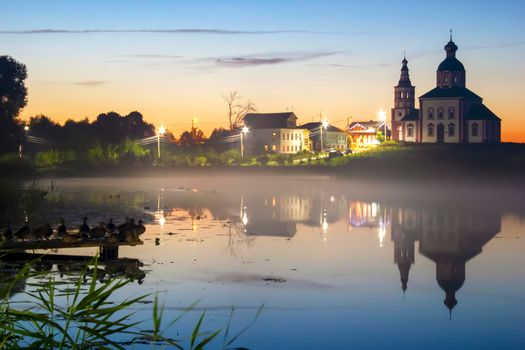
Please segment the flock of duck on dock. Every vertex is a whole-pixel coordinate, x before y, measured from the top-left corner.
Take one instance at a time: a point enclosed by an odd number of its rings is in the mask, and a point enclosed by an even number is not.
[[[70,243],[104,239],[106,243],[129,242],[135,242],[139,241],[139,236],[143,234],[146,230],[142,220],[135,223],[135,219],[127,217],[125,222],[119,225],[114,224],[111,217],[108,223],[100,222],[98,226],[90,227],[88,224],[88,218],[84,216],[83,222],[77,230],[71,231],[67,228],[63,219],[60,220],[60,224],[54,229],[50,224],[46,224],[37,228],[31,229],[27,220],[24,225],[14,232],[9,222],[7,222],[7,228],[0,234],[0,239],[5,242],[9,241],[28,242],[56,239],[63,241],[65,243]]]

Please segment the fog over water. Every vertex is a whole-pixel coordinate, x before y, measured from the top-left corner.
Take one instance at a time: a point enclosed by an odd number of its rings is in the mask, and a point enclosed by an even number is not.
[[[179,335],[187,334],[202,310],[207,310],[205,328],[216,329],[225,326],[232,305],[236,308],[233,327],[239,329],[250,322],[258,308],[264,303],[262,315],[237,344],[256,349],[380,348],[431,349],[525,349],[525,268],[525,209],[523,188],[486,183],[473,185],[440,185],[435,183],[359,182],[323,176],[239,176],[211,175],[129,178],[55,179],[57,204],[45,209],[38,220],[56,223],[62,217],[70,227],[78,226],[83,216],[88,216],[90,225],[113,218],[118,224],[128,216],[145,220],[147,231],[142,237],[143,245],[119,248],[118,256],[140,262],[127,270],[137,281],[121,292],[122,297],[157,291],[166,308],[167,317],[174,317],[185,307],[199,300],[197,307],[179,322]],[[60,254],[94,255],[98,250],[82,248],[59,251]],[[149,318],[149,304],[137,310],[137,318]]]

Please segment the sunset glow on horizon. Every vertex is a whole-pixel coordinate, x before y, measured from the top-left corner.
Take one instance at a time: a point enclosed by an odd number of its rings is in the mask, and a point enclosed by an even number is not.
[[[137,109],[147,121],[158,126],[163,125],[177,135],[191,127],[192,121],[208,135],[214,128],[227,127],[226,105],[222,96],[236,90],[245,99],[252,99],[259,112],[294,111],[301,123],[325,119],[342,128],[349,121],[377,119],[377,111],[384,110],[389,120],[393,99],[393,87],[397,84],[404,50],[407,56],[411,79],[418,97],[434,87],[437,65],[446,57],[443,47],[447,42],[450,28],[454,28],[454,40],[459,47],[458,57],[466,67],[468,88],[484,98],[484,103],[502,119],[502,142],[525,142],[525,125],[522,121],[521,107],[525,77],[525,25],[521,17],[525,10],[525,4],[520,1],[503,1],[497,14],[491,9],[489,1],[472,2],[447,0],[430,4],[413,1],[399,2],[300,1],[258,2],[224,1],[175,2],[171,1],[92,1],[88,2],[50,1],[1,2],[3,10],[0,14],[0,55],[9,55],[28,66],[28,106],[20,113],[23,120],[41,113],[59,122],[87,118],[93,121],[98,114],[114,111],[124,115]],[[455,11],[442,14],[447,7],[453,7]]]

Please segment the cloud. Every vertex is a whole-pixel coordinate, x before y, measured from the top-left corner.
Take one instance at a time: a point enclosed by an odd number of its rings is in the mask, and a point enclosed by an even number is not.
[[[138,58],[143,58],[162,59],[179,59],[183,57],[183,56],[178,55],[160,54],[131,54],[129,55],[121,55],[121,57]]]
[[[80,81],[72,83],[72,85],[74,85],[86,87],[96,87],[108,84],[109,83],[108,81],[96,80],[89,80],[87,81]]]
[[[381,63],[365,65],[353,65],[345,64],[330,63],[326,64],[310,64],[307,66],[316,67],[327,67],[338,68],[359,69],[366,69],[371,68],[386,67],[394,65],[394,63]]]
[[[224,67],[242,68],[249,67],[267,65],[272,65],[305,61],[336,55],[342,52],[330,51],[325,52],[297,53],[271,54],[240,56],[224,57],[210,58],[206,59],[213,62],[215,66]]]
[[[328,32],[308,30],[239,30],[195,28],[179,28],[177,29],[83,29],[79,30],[63,29],[38,29],[16,30],[0,30],[0,34],[25,35],[59,34],[100,34],[123,33],[147,33],[170,34],[198,34],[221,35],[260,35],[283,34],[322,34],[345,35],[354,35],[367,34],[364,32]]]

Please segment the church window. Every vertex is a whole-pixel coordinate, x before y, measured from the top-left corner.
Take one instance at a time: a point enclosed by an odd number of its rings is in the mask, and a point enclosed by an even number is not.
[[[455,136],[455,125],[453,124],[449,124],[448,127],[448,135],[451,136]]]
[[[454,119],[455,117],[455,109],[452,107],[450,107],[448,111],[448,119]]]
[[[428,119],[430,120],[434,119],[434,110],[433,108],[429,108],[428,111]]]
[[[428,127],[428,135],[429,137],[433,137],[434,135],[434,126],[431,124],[429,124]]]
[[[443,119],[444,117],[444,109],[440,107],[438,110],[437,120],[438,119]]]
[[[407,131],[407,136],[409,137],[413,137],[414,135],[414,128],[412,124],[410,124],[409,126],[408,124]]]
[[[471,129],[471,134],[472,136],[476,136],[476,138],[479,134],[479,125],[477,123],[473,123],[475,124],[472,124]]]

